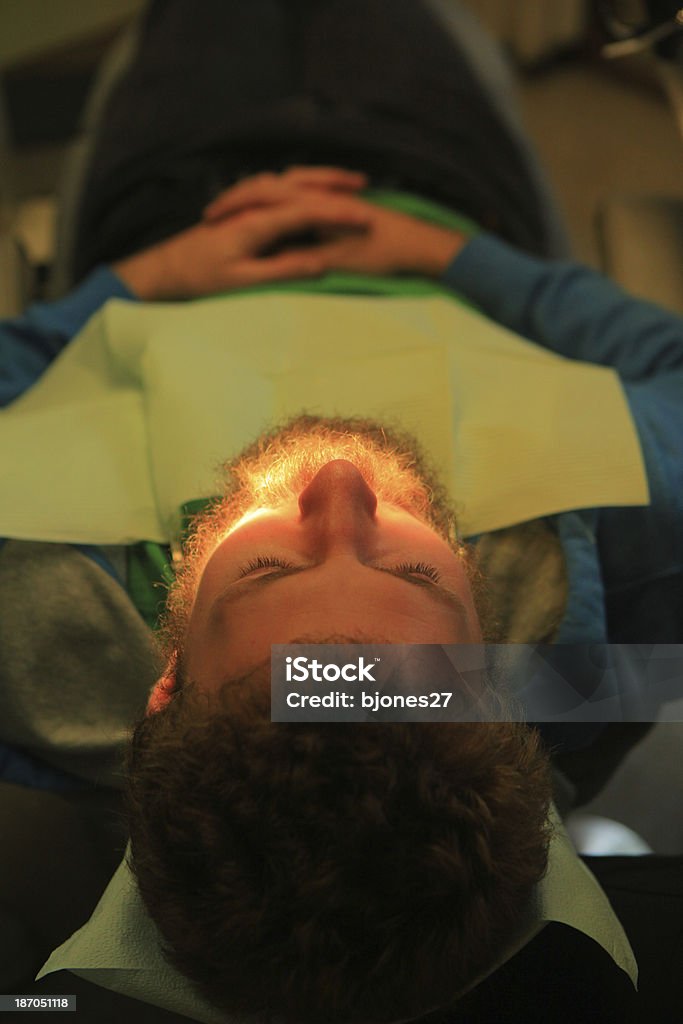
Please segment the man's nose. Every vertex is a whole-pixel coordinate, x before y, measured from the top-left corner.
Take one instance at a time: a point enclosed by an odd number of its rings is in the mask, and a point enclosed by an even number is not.
[[[299,506],[303,519],[320,526],[329,541],[347,541],[363,535],[364,530],[373,525],[377,504],[377,497],[360,472],[351,462],[339,459],[330,462],[322,467],[300,495]]]

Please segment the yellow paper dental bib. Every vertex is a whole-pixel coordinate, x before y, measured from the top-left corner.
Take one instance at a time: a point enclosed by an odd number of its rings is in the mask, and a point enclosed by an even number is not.
[[[575,508],[648,503],[647,482],[636,432],[616,373],[611,369],[575,362],[545,351],[447,298],[331,296],[272,292],[225,297],[200,302],[142,305],[113,299],[97,313],[38,383],[0,416],[0,536],[66,542],[117,543],[171,540],[178,528],[178,509],[184,501],[216,493],[216,467],[277,421],[303,411],[327,415],[368,416],[399,425],[415,434],[429,453],[454,499],[464,536]]]

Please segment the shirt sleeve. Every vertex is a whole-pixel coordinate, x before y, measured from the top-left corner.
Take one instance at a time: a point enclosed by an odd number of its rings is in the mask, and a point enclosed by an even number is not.
[[[0,323],[0,407],[6,406],[35,383],[50,364],[97,310],[110,298],[136,300],[134,296],[117,276],[107,267],[100,267],[91,273],[78,288],[56,302],[34,304],[20,317]]]
[[[568,358],[614,367],[624,381],[643,381],[653,376],[683,369],[683,318],[650,303],[633,298],[598,272],[574,263],[545,261],[527,255],[489,235],[483,234],[471,240],[444,272],[443,281],[477,305],[488,316],[526,338]]]
[[[612,367],[618,372],[640,440],[650,491],[649,506],[601,509],[597,534],[610,637],[617,642],[683,643],[683,377],[683,319],[652,304],[633,298],[599,273],[572,263],[548,262],[530,257],[485,234],[470,241],[447,269],[442,280],[478,306],[488,316],[517,333],[565,357]]]

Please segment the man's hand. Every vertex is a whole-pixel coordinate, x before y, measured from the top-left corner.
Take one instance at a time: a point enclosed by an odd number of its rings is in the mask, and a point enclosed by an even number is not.
[[[329,231],[317,250],[318,257],[326,270],[343,270],[372,275],[410,274],[438,279],[468,240],[463,234],[396,211],[367,203],[363,203],[368,212],[368,221],[364,228],[352,234]]]
[[[142,299],[151,300],[190,298],[277,280],[318,276],[330,270],[344,270],[373,275],[412,274],[438,278],[468,240],[465,235],[365,201],[354,194],[367,183],[363,175],[330,167],[295,167],[281,174],[264,174],[245,179],[221,194],[205,209],[202,223],[151,248],[115,264],[113,268],[130,289]],[[318,240],[294,247],[288,245],[293,237],[313,233]]]
[[[207,222],[215,222],[226,216],[248,208],[252,209],[261,206],[270,206],[284,202],[289,202],[312,191],[334,194],[353,194],[368,186],[368,180],[364,174],[339,168],[320,166],[294,166],[281,173],[267,172],[246,178],[225,190],[204,209],[203,219]]]
[[[299,253],[307,252],[318,259],[321,270],[345,270],[374,275],[417,274],[429,277],[439,277],[468,240],[462,233],[435,225],[414,217],[379,206],[350,195],[347,199],[347,209],[355,209],[366,218],[363,229],[354,231],[330,229],[319,231],[320,241]],[[323,206],[340,200],[339,191],[355,192],[361,185],[361,176],[335,168],[293,168],[281,175],[265,174],[245,179],[226,191],[204,211],[204,219],[214,224],[219,218],[234,216],[249,210],[272,208],[284,208],[300,199],[304,192],[309,198],[317,193]]]
[[[354,199],[311,188],[304,190],[298,189],[284,202],[268,205],[251,204],[214,221],[205,221],[146,250],[116,263],[112,269],[138,298],[151,301],[192,298],[277,280],[318,276],[327,269],[320,247],[291,248],[272,254],[274,248],[293,236],[305,233],[352,233],[364,229],[368,223],[368,208]]]

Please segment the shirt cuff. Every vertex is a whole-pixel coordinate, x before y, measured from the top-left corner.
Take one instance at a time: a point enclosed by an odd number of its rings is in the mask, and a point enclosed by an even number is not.
[[[109,299],[116,298],[131,301],[138,301],[136,297],[108,266],[100,266],[94,270],[74,289],[62,298],[44,307],[52,322],[65,334],[72,338],[85,324]],[[34,313],[40,316],[41,306],[34,307]]]
[[[510,296],[526,296],[532,291],[540,276],[547,272],[548,262],[531,256],[491,235],[484,232],[472,238],[449,265],[442,275],[442,282],[491,314],[503,305],[510,304]]]

